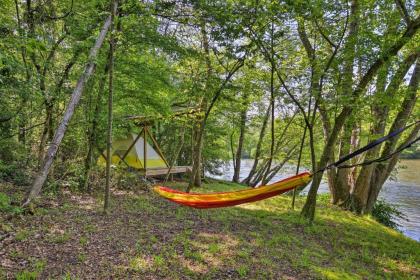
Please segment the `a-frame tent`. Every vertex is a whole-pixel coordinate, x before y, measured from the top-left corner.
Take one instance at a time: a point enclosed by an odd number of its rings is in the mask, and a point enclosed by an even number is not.
[[[124,138],[113,141],[111,154],[112,154],[111,162],[115,165],[124,165],[128,167],[136,169],[144,176],[153,176],[169,174],[190,172],[191,168],[190,166],[170,166],[159,147],[159,146],[155,139],[149,130],[145,125],[138,135],[130,133]],[[98,164],[104,165],[107,161],[103,153],[98,160]],[[149,144],[149,138],[153,145]]]

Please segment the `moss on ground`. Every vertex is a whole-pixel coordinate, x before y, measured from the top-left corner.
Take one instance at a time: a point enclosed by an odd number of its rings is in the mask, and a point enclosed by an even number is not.
[[[16,216],[10,219],[1,213],[0,236],[4,236],[0,250],[0,278],[37,279],[51,278],[56,279],[112,278],[137,279],[369,279],[419,279],[420,244],[391,229],[385,227],[368,217],[359,217],[330,205],[326,196],[319,199],[316,221],[310,226],[299,215],[299,211],[290,209],[291,198],[284,195],[251,204],[221,209],[199,210],[178,206],[147,192],[137,194],[114,190],[110,215],[104,216],[101,211],[101,196],[95,197],[65,193],[58,198],[45,200],[32,216]],[[204,185],[203,191],[222,191],[243,188],[235,183],[211,182]],[[296,209],[302,208],[304,198],[297,198]],[[173,187],[185,188],[183,183],[171,183]]]

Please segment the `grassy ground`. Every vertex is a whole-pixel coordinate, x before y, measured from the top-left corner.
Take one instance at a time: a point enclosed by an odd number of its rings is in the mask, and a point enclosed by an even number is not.
[[[33,214],[11,218],[0,214],[0,278],[35,279],[109,279],[113,278],[134,279],[361,279],[419,279],[420,243],[409,239],[397,232],[384,227],[371,219],[358,217],[328,205],[326,196],[320,200],[315,224],[308,226],[299,216],[299,212],[290,210],[290,197],[280,196],[256,203],[223,209],[199,210],[182,207],[163,200],[148,192],[126,192],[113,190],[111,213],[102,216],[101,199],[88,196],[65,193],[59,197],[49,198]],[[215,182],[204,186],[207,191],[236,189],[240,186],[228,183]],[[298,198],[297,210],[303,205],[303,198]],[[0,186],[0,192],[8,192],[8,186]]]

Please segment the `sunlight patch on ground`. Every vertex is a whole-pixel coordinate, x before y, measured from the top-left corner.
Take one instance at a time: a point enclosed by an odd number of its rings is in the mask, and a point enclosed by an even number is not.
[[[132,258],[129,263],[129,268],[135,271],[144,271],[149,269],[152,265],[152,260],[149,258],[141,256],[137,256],[137,257]]]
[[[95,199],[94,198],[89,196],[71,195],[70,198],[71,201],[77,204],[80,209],[89,210],[91,210],[97,207],[97,203]]]
[[[238,241],[238,240],[233,238],[226,234],[221,234],[204,232],[201,232],[198,234],[198,238],[205,242],[209,243],[213,242],[217,242],[226,246],[231,247],[237,246],[239,242]]]
[[[179,263],[184,267],[189,270],[196,273],[205,273],[209,271],[207,266],[203,264],[196,261],[193,261],[184,257],[185,256],[178,256]]]
[[[223,263],[224,259],[234,258],[239,242],[239,241],[225,234],[219,234],[204,232],[198,234],[197,239],[190,242],[194,247],[198,248],[201,256],[204,261],[208,264],[213,267],[220,267]]]
[[[247,204],[243,204],[236,206],[239,208],[251,210],[261,210],[265,209],[262,207],[257,203],[245,203]]]
[[[65,232],[66,231],[62,229],[61,226],[62,225],[51,225],[51,226],[48,231],[51,234],[64,234]]]
[[[383,270],[386,273],[392,273],[391,268],[393,271],[397,270],[401,272],[402,273],[409,274],[418,275],[420,271],[414,267],[409,267],[406,263],[387,257],[378,257],[375,259],[377,263],[384,267]],[[413,258],[413,261],[414,266],[416,262]]]
[[[333,280],[337,280],[354,279],[354,275],[351,275],[343,271],[338,271],[337,269],[321,268],[316,268],[316,271],[320,273],[323,277],[324,278]]]

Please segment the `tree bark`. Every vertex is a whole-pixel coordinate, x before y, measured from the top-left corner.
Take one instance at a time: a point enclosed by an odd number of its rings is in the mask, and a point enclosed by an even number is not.
[[[269,171],[267,175],[262,182],[262,185],[267,185],[282,168],[292,157],[293,156],[295,151],[298,146],[297,144],[291,148],[281,162],[275,166],[270,170]]]
[[[340,131],[343,126],[348,115],[352,111],[347,110],[343,110],[341,114],[337,118],[334,125],[327,143],[324,148],[321,157],[317,166],[323,168],[327,165],[330,160],[331,153],[330,152],[334,147]],[[311,221],[313,221],[315,213],[316,201],[317,192],[323,176],[324,171],[322,170],[313,174],[312,184],[309,191],[307,197],[306,201],[301,213],[304,217]]]
[[[18,128],[19,128],[18,135],[18,141],[24,145],[26,150],[26,131],[25,127],[27,124],[27,118],[26,113],[22,113],[22,115],[19,119]],[[21,49],[20,47],[22,60],[25,68],[26,78],[27,83],[30,84],[32,76],[27,62],[26,49],[24,45],[22,45]],[[18,34],[23,37],[22,26],[22,22],[20,16],[20,11],[19,4],[17,0],[15,0],[15,5],[16,15],[18,26]],[[25,108],[27,104],[27,94],[25,94],[22,101],[22,108]]]
[[[111,16],[108,16],[96,41],[89,54],[89,60],[85,67],[84,71],[77,83],[65,112],[63,118],[58,127],[43,162],[43,166],[35,179],[33,184],[23,204],[24,207],[29,204],[31,200],[39,194],[46,180],[56,154],[67,129],[69,123],[80,100],[84,87],[86,83],[93,73],[95,69],[95,59],[104,41],[106,35],[111,24]],[[113,9],[118,8],[115,3]]]
[[[108,99],[108,117],[107,138],[106,161],[106,176],[105,181],[104,204],[104,213],[106,214],[109,208],[110,187],[111,183],[111,171],[112,155],[111,151],[112,147],[112,133],[113,111],[113,87],[114,59],[114,23],[118,2],[117,0],[113,0],[111,8],[111,21],[109,29],[110,29],[109,50],[109,68]],[[144,137],[144,143],[146,143],[146,137]],[[144,164],[146,168],[146,160]],[[147,152],[145,149],[145,155]],[[146,127],[144,131],[146,132]]]
[[[198,187],[201,186],[202,155],[205,122],[204,119],[197,124],[196,129],[193,153],[193,164],[189,186],[187,190],[189,191],[191,187],[196,186]],[[208,94],[210,90],[210,85],[212,73],[213,71],[210,58],[210,54],[208,36],[206,28],[206,24],[203,17],[200,17],[200,28],[202,39],[202,45],[203,45],[205,61],[207,73],[206,74],[206,82],[204,91],[204,95],[200,103],[201,110],[205,112],[207,110],[208,102]]]
[[[191,175],[190,182],[188,186],[186,191],[189,192],[193,186],[201,186],[201,177],[204,172],[201,167],[201,156],[203,142],[203,138],[206,124],[209,116],[216,102],[219,98],[225,88],[230,81],[234,74],[244,65],[244,61],[245,57],[238,60],[229,72],[223,82],[213,95],[212,99],[206,109],[204,116],[200,122],[198,131],[194,132],[196,136],[195,147],[193,142],[193,156],[192,154],[193,162],[193,170]]]
[[[271,57],[270,61],[271,67],[270,72],[270,95],[271,117],[271,134],[270,153],[267,165],[266,171],[263,176],[262,179],[263,185],[265,181],[266,183],[266,178],[269,174],[270,172],[274,154],[275,138],[275,108],[274,85],[274,74],[275,70],[274,59],[274,26],[273,22],[271,23],[270,46]]]
[[[271,106],[269,106],[264,116],[262,126],[260,132],[259,137],[256,148],[253,165],[248,175],[242,182],[244,184],[249,185],[257,170],[257,168],[261,154],[261,150],[266,128],[268,123],[269,115],[270,117]]]
[[[344,48],[344,63],[342,77],[343,75],[340,93],[344,97],[351,97],[352,93],[353,70],[355,62],[355,55],[358,33],[359,4],[357,0],[351,0],[350,22],[349,31],[347,38],[347,42]],[[330,190],[332,197],[332,202],[335,204],[340,204],[347,200],[350,188],[348,182],[349,170],[345,169],[340,169],[335,173],[335,177],[333,180],[334,184],[329,184]],[[352,120],[348,119],[346,122],[343,132],[342,139],[341,138],[339,157],[342,157],[350,152],[350,142],[351,136]]]
[[[97,132],[98,122],[102,104],[102,96],[104,92],[105,84],[108,76],[109,68],[109,53],[108,55],[108,61],[104,69],[104,73],[100,79],[98,87],[98,92],[96,97],[94,113],[92,120],[91,126],[88,132],[88,149],[84,165],[84,174],[79,186],[83,191],[91,192],[91,186],[89,180],[92,166],[93,156],[95,148],[95,145],[97,137]]]
[[[245,132],[247,115],[247,110],[248,109],[244,108],[241,110],[240,117],[240,132],[238,141],[238,145],[236,150],[236,154],[234,160],[235,161],[234,168],[234,173],[232,181],[238,183],[239,181],[241,166],[241,162],[243,146]]]
[[[363,195],[357,196],[360,189],[355,190],[354,198],[356,203],[355,208],[356,211],[362,213],[369,213],[371,212],[376,201],[379,193],[382,187],[395,165],[388,163],[383,164],[377,164],[372,177],[367,194],[362,192]],[[420,62],[418,59],[415,68],[410,80],[406,95],[402,104],[401,108],[396,117],[391,127],[390,131],[394,131],[403,128],[406,124],[415,106],[418,96],[417,92],[420,79]],[[386,142],[385,143],[381,156],[386,156],[394,151],[400,137],[401,136],[396,136]]]
[[[330,191],[331,195],[331,200],[332,204],[341,204],[346,201],[349,194],[350,189],[349,182],[349,175],[350,169],[338,169],[335,173],[335,177],[333,180],[334,184],[329,184]],[[339,158],[350,153],[351,132],[350,128],[352,125],[347,122],[344,127],[340,141]]]
[[[372,112],[375,122],[369,133],[375,138],[384,136],[387,119],[389,115],[389,107],[382,102],[383,98],[388,98],[393,96],[402,82],[411,65],[415,62],[419,52],[415,52],[407,57],[400,66],[392,78],[387,88],[385,88],[387,75],[389,70],[388,66],[384,66],[382,70],[378,73],[375,96],[377,101],[372,105]],[[365,211],[363,204],[369,201],[368,195],[370,191],[371,183],[376,180],[374,178],[377,165],[372,163],[371,165],[363,166],[360,171],[355,183],[354,189],[352,189],[349,199],[343,206],[356,212],[361,213]],[[379,157],[381,145],[379,145],[366,152],[365,159],[373,159]]]

